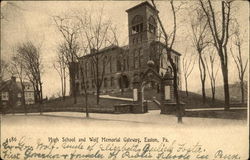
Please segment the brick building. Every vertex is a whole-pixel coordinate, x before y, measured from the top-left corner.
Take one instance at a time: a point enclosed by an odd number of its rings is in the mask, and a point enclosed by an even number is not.
[[[96,90],[94,80],[93,71],[89,60],[89,56],[92,56],[97,54],[104,58],[108,60],[108,64],[105,67],[105,73],[101,89],[101,93],[112,92],[116,92],[122,89],[127,90],[132,88],[132,82],[134,77],[138,76],[140,77],[147,68],[147,62],[152,59],[155,63],[155,68],[159,74],[163,76],[167,69],[171,69],[169,62],[168,63],[166,52],[164,48],[164,44],[158,41],[157,40],[158,36],[158,32],[157,15],[159,11],[154,8],[151,4],[147,2],[143,2],[127,10],[126,11],[128,15],[128,24],[129,44],[126,46],[118,46],[112,45],[108,47],[104,48],[97,53],[93,51],[89,54],[80,58],[77,69],[76,82],[77,93],[83,93],[83,85],[81,77],[82,76],[80,71],[81,65],[87,65],[87,86],[89,93],[94,93]],[[180,53],[173,50],[172,53],[172,57],[177,65],[179,74],[180,74]],[[103,70],[102,66],[101,64],[99,70]],[[181,84],[180,79],[179,80],[179,84]]]

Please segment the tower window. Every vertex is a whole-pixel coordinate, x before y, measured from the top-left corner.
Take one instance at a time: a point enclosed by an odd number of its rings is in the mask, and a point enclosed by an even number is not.
[[[156,33],[156,27],[157,25],[155,20],[153,16],[150,16],[148,21],[149,23],[149,32],[154,33]]]
[[[149,30],[150,32],[155,34],[156,32],[156,27],[151,24],[149,24]]]
[[[139,67],[143,66],[142,65],[142,61],[143,57],[142,49],[140,48],[138,53],[139,61]]]
[[[142,23],[134,26],[132,26],[132,34],[134,34],[139,33],[143,31],[143,24]]]
[[[143,17],[139,15],[137,15],[133,18],[132,23],[132,34],[134,34],[139,33],[143,31]]]

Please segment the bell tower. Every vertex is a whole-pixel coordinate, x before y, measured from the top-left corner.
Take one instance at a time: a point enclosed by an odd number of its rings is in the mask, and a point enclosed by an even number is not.
[[[128,13],[128,17],[129,45],[130,47],[134,47],[139,46],[142,44],[149,43],[154,40],[156,39],[157,33],[157,15],[159,11],[154,8],[149,2],[145,1],[125,11]]]

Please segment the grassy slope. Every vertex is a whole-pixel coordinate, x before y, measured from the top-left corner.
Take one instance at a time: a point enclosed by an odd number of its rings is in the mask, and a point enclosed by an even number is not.
[[[241,93],[240,84],[238,83],[234,83],[236,84],[229,84],[230,98],[231,103],[237,103],[241,102]],[[222,86],[217,86],[216,88],[216,92],[215,97],[220,100],[224,100],[224,87]],[[247,83],[245,83],[244,88],[245,102],[247,102],[247,89],[248,91]],[[212,96],[211,91],[211,89],[206,89],[206,92],[207,96],[211,97]],[[201,91],[198,92],[201,93]]]

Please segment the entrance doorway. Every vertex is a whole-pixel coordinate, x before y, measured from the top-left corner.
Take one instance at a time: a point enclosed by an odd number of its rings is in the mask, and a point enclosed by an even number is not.
[[[124,89],[129,87],[129,81],[127,76],[125,75],[121,75],[119,79],[119,85],[120,89]]]
[[[141,96],[142,102],[146,103],[147,107],[148,105],[148,110],[159,110],[160,108],[160,102],[161,98],[160,89],[160,84],[158,82],[154,81],[145,81],[142,83],[141,90]]]

